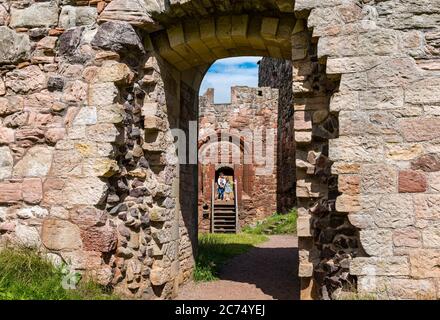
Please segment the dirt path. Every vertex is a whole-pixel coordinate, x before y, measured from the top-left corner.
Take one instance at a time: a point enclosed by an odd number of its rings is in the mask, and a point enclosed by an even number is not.
[[[261,244],[247,252],[232,259],[225,265],[220,274],[220,280],[206,283],[190,283],[181,288],[181,292],[177,298],[179,300],[291,300],[299,299],[299,280],[297,276],[297,238],[293,236],[279,235],[275,236],[270,236],[269,241]]]

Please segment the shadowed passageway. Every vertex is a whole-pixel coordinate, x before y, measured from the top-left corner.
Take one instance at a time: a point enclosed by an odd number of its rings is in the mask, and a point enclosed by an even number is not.
[[[220,280],[211,282],[201,283],[190,283],[183,287],[180,294],[176,299],[189,300],[293,300],[299,299],[299,280],[297,274],[298,257],[297,242],[297,238],[289,235],[277,235],[275,236],[270,236],[268,241],[257,246],[246,253],[238,256],[232,259],[225,265],[220,274]]]

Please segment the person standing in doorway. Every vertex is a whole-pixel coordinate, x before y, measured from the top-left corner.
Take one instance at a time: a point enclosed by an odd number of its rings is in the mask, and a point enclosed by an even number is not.
[[[226,180],[223,173],[220,173],[220,174],[219,178],[217,182],[218,188],[218,199],[223,200],[224,200],[224,195],[226,183]]]
[[[233,193],[232,184],[232,178],[228,176],[225,187],[226,201],[228,201],[232,199],[232,191]]]

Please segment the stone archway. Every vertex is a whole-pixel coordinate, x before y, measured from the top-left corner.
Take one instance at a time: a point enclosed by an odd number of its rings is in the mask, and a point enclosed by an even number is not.
[[[168,298],[176,294],[179,285],[190,278],[193,264],[196,197],[181,197],[180,192],[196,193],[197,177],[194,165],[179,165],[174,143],[172,128],[194,134],[187,121],[197,119],[197,93],[203,74],[211,62],[220,57],[254,54],[292,59],[297,174],[298,226],[300,253],[299,275],[302,279],[302,298],[332,296],[344,279],[357,277],[357,290],[362,293],[372,292],[386,298],[437,298],[439,247],[438,129],[439,80],[438,11],[427,12],[423,2],[406,4],[392,0],[377,2],[362,0],[316,2],[309,0],[238,1],[233,3],[213,1],[112,0],[106,7],[59,6],[54,2],[25,4],[1,9],[7,25],[0,27],[0,37],[8,40],[11,46],[0,52],[3,79],[0,83],[1,149],[0,192],[0,242],[12,241],[36,247],[56,260],[65,259],[74,269],[90,273],[102,283],[111,284],[121,292],[135,297]],[[402,12],[411,12],[411,17],[426,14],[426,22],[404,18]],[[378,286],[370,287],[372,271]]]

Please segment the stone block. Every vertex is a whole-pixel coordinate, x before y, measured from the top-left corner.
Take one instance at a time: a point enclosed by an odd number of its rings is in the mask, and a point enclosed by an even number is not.
[[[427,191],[427,180],[425,174],[421,172],[411,170],[399,171],[399,180],[398,189],[400,193],[418,193]]]
[[[72,178],[66,180],[62,192],[65,203],[72,205],[96,205],[102,202],[105,198],[108,188],[107,183],[96,177],[78,178]]]
[[[417,229],[413,227],[408,227],[404,228],[401,228],[394,230],[393,235],[393,242],[396,247],[404,247],[419,248],[423,245],[422,244],[421,232]]]
[[[21,246],[23,246],[27,248],[37,248],[40,246],[41,242],[39,233],[35,227],[18,224],[15,228],[15,235],[17,243]]]
[[[13,164],[13,157],[11,152],[9,148],[5,146],[6,147],[0,147],[0,180],[11,178],[12,174]]]
[[[311,277],[313,274],[313,264],[309,262],[300,262],[298,272],[298,276],[301,277]]]
[[[411,142],[417,142],[428,141],[440,138],[440,130],[437,129],[440,125],[440,117],[438,118],[408,118],[400,120],[398,125],[401,129],[402,135],[406,141]]]
[[[414,204],[415,214],[418,219],[436,220],[440,219],[440,195],[434,194],[415,194],[414,197]]]
[[[15,28],[26,27],[24,28],[51,27],[58,25],[58,7],[55,2],[50,2],[36,3],[28,7],[23,9],[11,8],[11,14],[10,27]]]
[[[387,256],[391,256],[393,253],[393,244],[392,237],[393,233],[392,230],[384,229],[375,229],[359,230],[360,236],[360,240],[362,247],[368,255],[373,256],[378,256],[382,257]]]
[[[2,182],[4,183],[0,183],[0,204],[11,204],[16,203],[22,201],[23,197],[22,196],[22,187],[21,183],[14,183]]]
[[[91,106],[97,107],[110,105],[115,103],[119,93],[118,89],[113,82],[105,82],[101,83],[93,83],[89,86],[87,94],[88,98],[88,105]]]
[[[81,231],[81,236],[84,249],[88,251],[94,251],[107,253],[113,251],[116,247],[117,240],[117,236],[116,229],[108,226],[103,227],[92,227]]]
[[[7,73],[5,80],[6,87],[11,89],[15,93],[27,94],[35,91],[44,89],[47,85],[47,81],[45,73],[36,65],[31,65],[20,69],[15,69],[12,71]]]
[[[87,127],[86,132],[88,137],[91,141],[102,142],[113,142],[117,141],[117,140],[120,135],[120,133],[117,128],[114,124],[100,123],[95,125],[89,126]]]
[[[131,82],[134,78],[134,74],[126,64],[109,60],[111,61],[105,61],[102,66],[98,71],[94,80],[100,82],[112,82],[120,84],[127,84]]]
[[[360,204],[360,200],[359,196],[355,195],[341,195],[337,197],[336,204],[336,210],[339,212],[350,212],[348,213],[356,212],[362,209],[362,207]]]
[[[27,178],[29,179],[24,179],[22,185],[22,192],[23,200],[28,203],[33,204],[37,204],[41,202],[43,195],[42,182],[40,178]]]
[[[370,193],[374,194],[387,193],[396,193],[397,177],[397,173],[396,169],[390,166],[383,164],[366,164],[362,165],[361,172],[361,188],[363,193]]]
[[[70,218],[72,222],[76,224],[79,228],[83,229],[87,229],[93,227],[100,227],[104,226],[107,220],[107,213],[94,207],[90,206],[79,206],[74,208],[70,212]]]
[[[311,231],[311,223],[310,221],[311,217],[309,216],[299,216],[297,220],[297,236],[300,237],[310,237],[312,236]]]
[[[0,47],[0,64],[13,64],[28,59],[31,49],[29,37],[26,33],[20,33],[16,32],[5,26],[0,26],[0,43],[4,44]],[[3,6],[0,7],[3,8]]]
[[[82,248],[82,242],[80,234],[80,229],[75,225],[70,222],[64,220],[52,219],[47,219],[43,221],[41,233],[42,242],[46,248],[50,250],[61,251],[70,251]]]
[[[423,247],[425,248],[429,248],[440,249],[440,224],[436,223],[431,223],[426,226],[426,228],[422,229],[422,235]]]
[[[422,155],[416,159],[414,159],[411,163],[411,169],[416,170],[421,170],[427,172],[435,172],[440,171],[440,154],[439,154],[429,153],[431,154],[426,154]]]
[[[67,5],[62,7],[61,12],[59,18],[59,27],[66,29],[68,29],[76,26],[89,25],[96,23],[97,15],[97,10],[95,7],[83,6],[73,6]]]
[[[34,219],[32,218],[42,219],[48,216],[49,214],[48,210],[39,206],[34,206],[30,207],[24,207],[17,210],[16,209],[16,214],[18,218],[23,219]]]
[[[0,116],[4,116],[18,112],[22,111],[23,109],[24,104],[23,99],[21,96],[7,96],[9,97],[0,98]]]
[[[398,145],[392,144],[394,145],[387,146],[387,158],[398,161],[405,161],[414,159],[422,155],[423,151],[424,150],[422,146],[418,144],[402,145]],[[440,170],[440,165],[439,168]]]
[[[344,194],[351,195],[355,195],[360,193],[360,177],[357,175],[339,175],[338,178],[338,190]]]
[[[407,257],[395,257],[392,256],[388,257],[361,257],[353,258],[350,264],[350,274],[354,275],[379,276],[408,276],[410,273],[410,265]]]
[[[423,278],[440,278],[440,267],[439,269],[440,261],[440,249],[417,249],[410,252],[409,260],[411,267],[411,276],[418,279]]]
[[[53,148],[45,146],[36,146],[29,149],[23,158],[14,166],[13,173],[13,177],[43,177],[47,175],[49,171],[52,162],[53,154]]]

